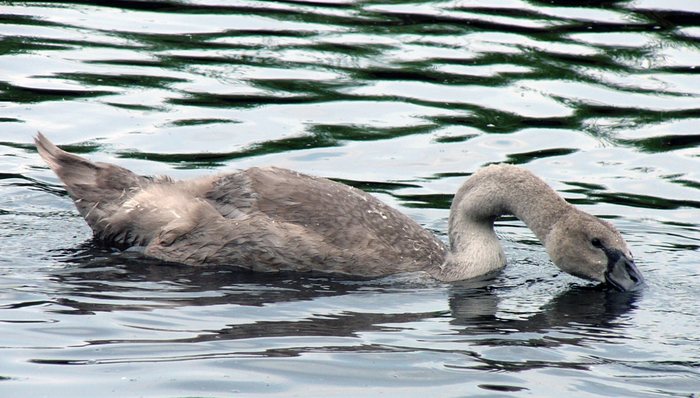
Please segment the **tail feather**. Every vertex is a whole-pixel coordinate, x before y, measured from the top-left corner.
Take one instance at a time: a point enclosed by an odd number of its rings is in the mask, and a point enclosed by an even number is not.
[[[42,134],[38,133],[35,139],[36,147],[40,155],[63,182],[80,213],[84,217],[96,236],[106,238],[105,234],[112,232],[109,217],[129,199],[135,191],[149,183],[151,179],[140,176],[124,168],[107,163],[93,162],[79,156],[66,152],[58,147]]]

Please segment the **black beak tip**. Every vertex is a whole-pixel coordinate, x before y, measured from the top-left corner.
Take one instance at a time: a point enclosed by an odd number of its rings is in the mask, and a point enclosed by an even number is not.
[[[605,279],[607,283],[616,289],[622,291],[635,291],[639,290],[645,286],[645,280],[633,261],[625,257],[620,257],[615,261],[610,263],[605,274]]]

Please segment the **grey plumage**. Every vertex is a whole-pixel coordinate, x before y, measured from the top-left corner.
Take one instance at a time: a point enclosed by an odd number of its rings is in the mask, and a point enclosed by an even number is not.
[[[39,133],[35,140],[39,154],[57,174],[96,237],[112,244],[126,246],[143,245],[147,255],[163,260],[193,265],[233,265],[263,271],[287,270],[306,271],[314,270],[374,277],[403,272],[423,271],[440,280],[449,281],[475,277],[505,266],[505,256],[493,230],[493,221],[501,214],[514,214],[528,225],[545,245],[553,260],[563,270],[585,278],[609,282],[625,291],[638,286],[642,280],[631,259],[631,254],[620,234],[611,225],[569,205],[541,180],[526,170],[510,165],[489,166],[474,174],[455,195],[450,214],[449,247],[408,217],[361,190],[330,180],[275,167],[255,168],[185,181],[139,176],[128,170],[111,164],[92,162],[60,149]]]
[[[62,150],[49,141],[46,137],[39,133],[35,140],[36,147],[41,156],[65,184],[68,192],[80,213],[85,219],[97,237],[103,240],[126,245],[143,244],[153,238],[153,231],[148,228],[138,228],[133,217],[127,217],[123,209],[124,203],[135,194],[154,183],[170,183],[169,178],[157,179],[139,176],[128,170],[115,165],[98,162],[92,162],[80,157]]]
[[[210,264],[233,265],[259,270],[316,270],[368,276],[377,276],[400,272],[424,270],[430,266],[443,262],[446,251],[443,243],[406,216],[361,190],[339,183],[279,168],[253,168],[232,173],[186,181],[140,177],[122,167],[101,163],[93,163],[58,148],[40,133],[35,140],[40,154],[65,184],[68,192],[97,238],[119,245],[144,245],[146,254],[160,259],[194,265]]]

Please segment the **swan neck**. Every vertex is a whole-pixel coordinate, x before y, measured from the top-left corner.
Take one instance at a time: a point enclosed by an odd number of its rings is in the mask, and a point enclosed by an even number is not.
[[[510,165],[499,165],[485,168],[469,178],[455,196],[450,212],[449,227],[450,252],[446,263],[441,267],[443,274],[457,275],[461,279],[477,276],[502,268],[506,264],[505,256],[494,230],[494,221],[501,215],[513,215],[525,223],[534,233],[541,242],[546,243],[548,233],[570,206],[551,188],[543,181],[528,171]]]

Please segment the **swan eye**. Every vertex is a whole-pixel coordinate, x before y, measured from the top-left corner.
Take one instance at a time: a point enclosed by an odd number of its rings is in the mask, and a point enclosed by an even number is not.
[[[602,248],[603,246],[603,245],[600,239],[596,238],[594,238],[591,240],[591,244],[595,247],[598,248]]]

